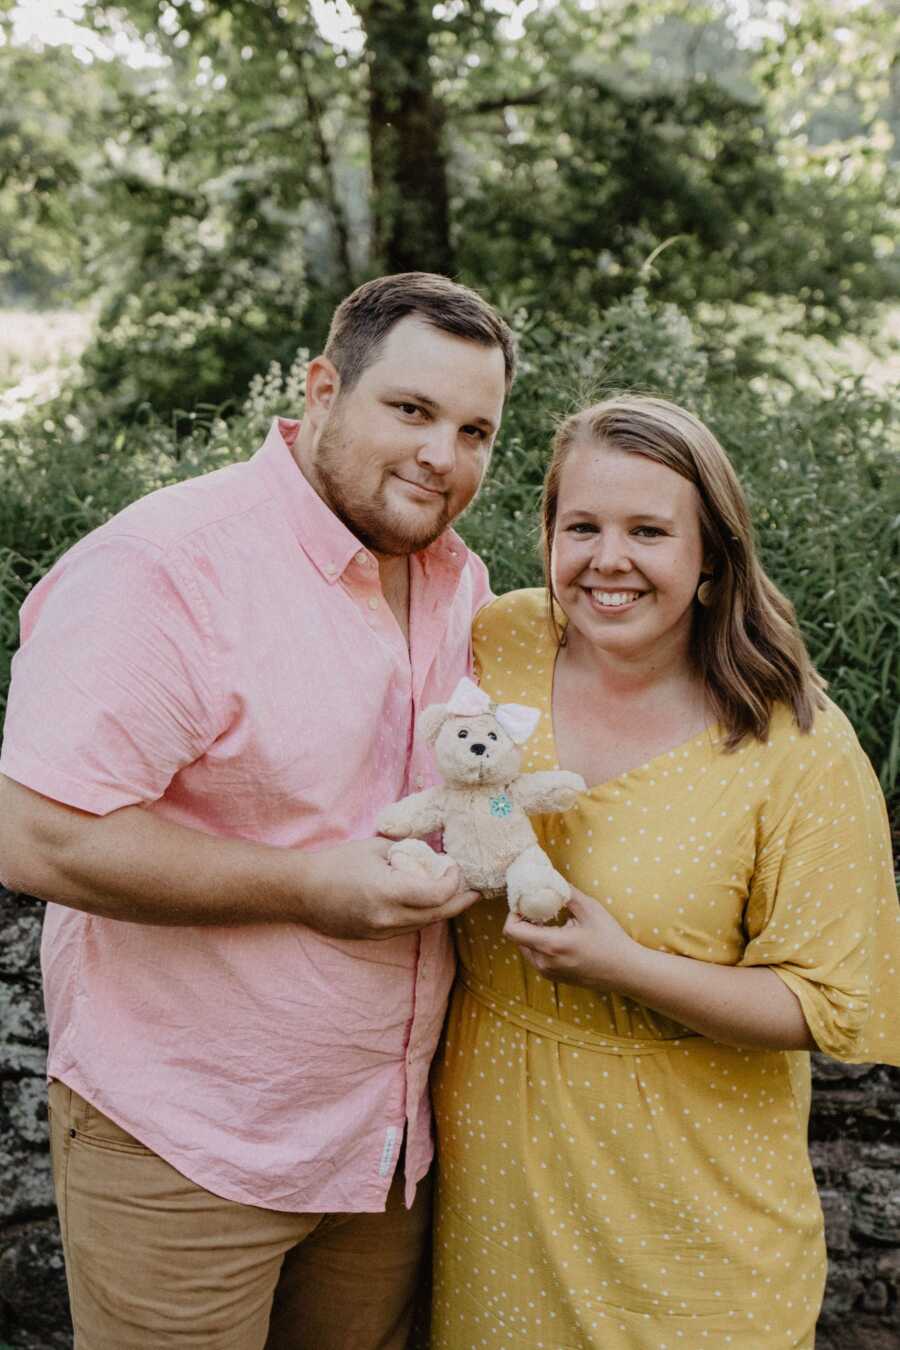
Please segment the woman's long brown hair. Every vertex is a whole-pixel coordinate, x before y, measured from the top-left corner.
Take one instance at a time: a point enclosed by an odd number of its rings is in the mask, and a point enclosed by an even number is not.
[[[542,541],[550,621],[559,642],[566,640],[553,608],[551,560],[561,473],[574,445],[586,445],[644,456],[666,466],[695,485],[698,495],[704,557],[712,572],[708,605],[695,600],[690,654],[725,737],[725,748],[733,749],[749,736],[765,741],[775,703],[786,703],[803,733],[811,729],[817,707],[823,706],[823,682],[812,664],[798,626],[793,606],[767,576],[757,556],[744,492],[723,448],[705,425],[687,411],[663,399],[636,393],[609,398],[568,417],[558,428],[542,497]]]

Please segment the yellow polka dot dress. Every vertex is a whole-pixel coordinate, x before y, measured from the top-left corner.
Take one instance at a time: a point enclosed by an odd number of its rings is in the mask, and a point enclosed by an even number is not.
[[[624,997],[549,982],[531,969],[501,934],[506,908],[503,900],[479,902],[455,923],[461,969],[434,1081],[439,1157],[432,1350],[812,1350],[825,1273],[822,1217],[807,1152],[809,1061],[805,1052],[741,1050],[714,1043]],[[536,821],[539,837],[560,870],[579,888],[604,904],[636,939],[649,946],[714,963],[771,966],[799,998],[817,1043],[828,1053],[851,1060],[900,1061],[900,926],[883,802],[876,781],[845,717],[830,704],[807,737],[779,709],[767,744],[751,741],[729,755],[711,731],[583,795],[572,811]],[[475,628],[481,683],[493,698],[541,707],[541,723],[525,749],[524,771],[557,767],[549,710],[556,646],[545,618],[542,590],[506,595],[481,613]]]

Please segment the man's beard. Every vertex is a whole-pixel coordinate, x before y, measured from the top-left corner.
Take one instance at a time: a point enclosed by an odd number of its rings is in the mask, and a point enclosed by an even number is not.
[[[442,500],[441,508],[430,524],[424,522],[417,528],[405,522],[387,505],[382,481],[375,497],[369,500],[360,499],[357,477],[352,468],[352,455],[347,453],[348,443],[340,417],[333,413],[322,432],[316,450],[314,468],[316,478],[314,486],[332,511],[370,552],[384,556],[406,556],[425,548],[436,540],[451,522],[446,498]]]

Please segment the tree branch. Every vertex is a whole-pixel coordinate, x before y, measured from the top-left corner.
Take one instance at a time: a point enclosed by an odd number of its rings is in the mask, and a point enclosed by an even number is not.
[[[262,12],[292,58],[321,169],[324,197],[335,227],[339,260],[343,275],[343,288],[348,291],[353,287],[353,271],[349,242],[349,227],[345,213],[337,192],[334,160],[323,127],[323,109],[312,89],[308,65],[310,54],[308,47],[302,42],[298,42],[293,26],[283,15],[276,4],[261,5]]]
[[[463,107],[447,109],[453,117],[465,117],[503,110],[508,107],[525,106],[533,106],[542,103],[551,91],[549,86],[545,86],[522,94],[512,94],[492,99],[488,99]]]

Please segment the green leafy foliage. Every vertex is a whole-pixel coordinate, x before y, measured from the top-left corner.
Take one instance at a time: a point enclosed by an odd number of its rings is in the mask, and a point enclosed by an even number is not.
[[[54,302],[72,282],[88,241],[82,227],[92,207],[88,180],[97,167],[103,103],[116,87],[116,72],[86,71],[66,49],[56,53],[53,62],[37,52],[2,45],[3,29],[0,17],[0,299],[45,304]]]
[[[218,402],[232,395],[242,396],[254,374],[274,358],[286,359],[297,344],[298,319],[306,300],[302,252],[285,225],[265,221],[253,184],[232,195],[244,197],[241,205],[218,213],[208,186],[198,213],[168,213],[145,188],[146,212],[159,208],[159,229],[147,232],[133,287],[116,293],[101,315],[98,335],[83,359],[84,375],[95,397],[109,412],[130,418],[144,403],[161,412],[191,411],[197,403]]]
[[[458,212],[467,223],[459,244],[460,262],[476,282],[519,275],[539,279],[542,296],[557,297],[565,314],[596,312],[645,276],[651,277],[655,294],[685,307],[783,294],[799,301],[806,331],[835,332],[898,286],[896,262],[884,256],[887,210],[885,181],[859,164],[852,193],[816,156],[787,158],[761,106],[705,80],[665,89],[634,90],[589,72],[573,75],[561,105],[553,95],[518,114],[517,134],[512,142],[488,152],[466,184]],[[666,245],[652,271],[646,260]]]

